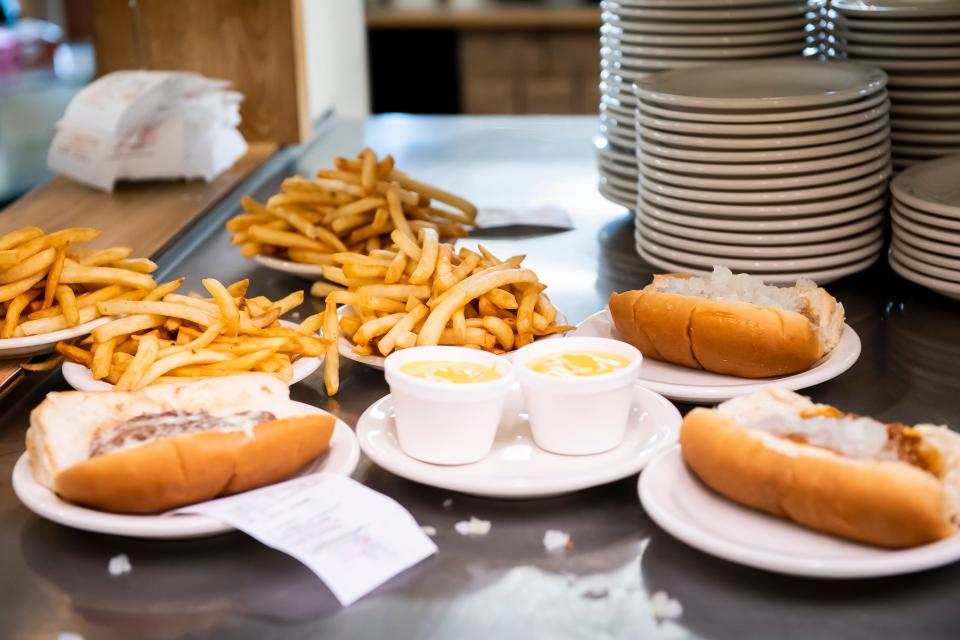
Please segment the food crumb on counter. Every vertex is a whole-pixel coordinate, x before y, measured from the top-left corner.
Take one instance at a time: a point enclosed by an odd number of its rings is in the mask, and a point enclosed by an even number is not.
[[[108,567],[108,572],[113,576],[119,576],[128,573],[132,571],[132,566],[127,555],[123,554],[116,555],[109,560]]]
[[[81,634],[74,632],[67,631],[58,633],[57,640],[85,640]]]
[[[452,498],[448,498],[443,501],[442,506],[444,509],[448,509],[453,506],[453,502]]]
[[[654,617],[659,621],[679,618],[683,612],[683,607],[679,601],[670,597],[665,591],[657,591],[650,596],[650,603]]]
[[[609,594],[609,590],[605,588],[593,588],[585,591],[581,594],[582,598],[590,600],[598,600],[607,598]]]
[[[488,534],[492,526],[491,521],[482,520],[472,516],[469,521],[460,521],[454,524],[454,528],[460,535],[467,536],[484,536]]]
[[[428,536],[433,537],[437,535],[437,529],[432,526],[422,526],[420,527],[424,534]]]
[[[551,552],[558,552],[573,549],[573,544],[569,533],[559,530],[550,529],[546,531],[543,537],[543,545],[546,551]]]

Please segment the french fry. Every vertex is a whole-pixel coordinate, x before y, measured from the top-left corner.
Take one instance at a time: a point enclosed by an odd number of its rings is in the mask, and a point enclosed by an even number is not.
[[[63,285],[58,285],[56,292],[56,299],[69,326],[75,326],[80,323],[80,316],[74,292],[69,286]]]
[[[323,333],[324,338],[329,341],[326,356],[324,360],[324,380],[326,390],[329,396],[336,395],[339,389],[339,350],[338,341],[340,328],[337,316],[336,304],[328,303],[325,314]]]
[[[151,276],[118,268],[106,267],[90,267],[82,265],[67,264],[63,268],[61,275],[61,283],[66,284],[119,284],[137,289],[154,289],[156,284]]]
[[[159,301],[113,301],[100,302],[97,306],[103,315],[123,315],[142,314],[180,318],[194,323],[203,327],[207,327],[217,319],[205,310],[178,303]]]
[[[0,338],[12,338],[19,322],[20,317],[23,311],[41,292],[37,289],[31,289],[16,296],[8,305],[0,334]]]
[[[128,247],[111,247],[113,248],[102,249],[80,258],[78,263],[88,266],[105,266],[128,258],[132,252],[132,248]]]
[[[22,293],[24,293],[33,287],[45,277],[46,273],[38,273],[23,279],[0,286],[0,302],[6,302],[12,300]]]
[[[193,365],[227,361],[231,359],[229,355],[219,352],[208,350],[199,350],[197,351],[184,351],[155,361],[142,376],[139,382],[139,387],[147,386],[157,378],[179,368]]]
[[[222,283],[212,278],[202,279],[202,284],[206,290],[210,293],[219,309],[220,319],[223,326],[223,331],[229,336],[235,336],[239,333],[240,323],[240,311],[233,296]],[[302,291],[301,296],[302,301]]]
[[[155,334],[146,334],[139,342],[138,347],[133,359],[120,377],[115,386],[116,391],[125,391],[135,389],[143,376],[157,358],[159,350],[159,342]]]
[[[97,343],[92,350],[93,355],[91,365],[91,369],[94,380],[101,380],[107,377],[110,373],[117,338],[115,337],[106,341]]]
[[[54,261],[51,265],[47,275],[47,279],[45,285],[42,307],[44,309],[50,308],[54,300],[57,287],[59,286],[60,278],[69,244],[65,244],[56,250]]]
[[[0,250],[8,250],[16,248],[25,243],[36,238],[42,237],[44,234],[41,228],[35,227],[24,227],[8,233],[0,237]]]
[[[57,250],[51,247],[43,250],[37,253],[23,261],[0,272],[0,285],[7,284],[28,278],[42,272],[45,274],[56,258]]]

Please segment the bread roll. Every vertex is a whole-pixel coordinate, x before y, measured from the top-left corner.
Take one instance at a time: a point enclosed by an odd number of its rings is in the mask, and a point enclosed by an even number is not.
[[[288,387],[272,375],[252,373],[220,378],[154,386],[132,392],[75,392],[51,393],[32,413],[26,440],[35,479],[69,501],[102,510],[123,513],[153,513],[270,484],[290,477],[327,449],[336,420],[331,415],[305,415],[288,399]]]
[[[808,369],[838,345],[843,330],[844,308],[823,289],[804,285],[788,288],[767,286],[757,279],[742,274],[736,276],[718,267],[711,276],[696,279],[684,274],[658,275],[645,289],[612,294],[609,303],[610,312],[619,335],[648,357],[688,367],[741,377],[756,378],[790,374]]]
[[[912,431],[899,425],[884,425],[870,419],[847,415],[788,391],[772,390],[729,401],[712,410],[695,409],[684,418],[680,438],[683,458],[690,469],[709,487],[736,502],[842,537],[888,547],[911,547],[953,535],[957,531],[960,482],[960,435],[944,427],[921,425]],[[893,432],[909,434],[910,447],[891,437]]]

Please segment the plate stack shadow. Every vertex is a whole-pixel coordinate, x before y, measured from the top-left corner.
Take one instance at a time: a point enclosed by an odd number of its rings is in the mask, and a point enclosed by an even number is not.
[[[649,263],[665,270],[705,274],[716,264],[762,276],[771,283],[791,283],[801,276],[827,282],[865,269],[878,259],[883,243],[887,182],[890,173],[889,108],[884,71],[852,62],[794,59],[734,62],[667,72],[636,83],[637,107],[636,116],[639,165],[636,228],[636,250]]]
[[[820,24],[822,0],[605,0],[601,3],[603,24],[601,29],[600,126],[597,147],[601,194],[609,199],[632,209],[636,198],[635,125],[633,112],[636,105],[632,83],[663,71],[716,63],[723,60],[756,60],[817,53],[815,28]]]
[[[893,167],[898,170],[937,157],[960,153],[960,2],[921,0],[834,0],[826,19],[828,54],[880,67],[887,72],[891,103],[892,149]]]
[[[892,199],[891,212],[893,232],[889,260],[891,267],[904,278],[949,297],[960,300],[960,188],[957,181],[960,176],[960,155],[932,160],[909,168],[898,174],[891,185]]]

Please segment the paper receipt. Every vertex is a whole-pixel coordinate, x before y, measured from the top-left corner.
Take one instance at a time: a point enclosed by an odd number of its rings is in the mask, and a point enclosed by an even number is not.
[[[344,476],[320,473],[306,476],[241,494],[194,505],[175,511],[179,513],[200,514],[230,524],[266,545],[290,555],[305,565],[319,577],[344,606],[349,605],[387,580],[435,553],[438,549],[409,513],[394,500]]]

